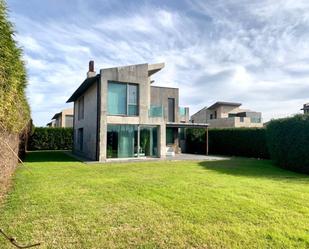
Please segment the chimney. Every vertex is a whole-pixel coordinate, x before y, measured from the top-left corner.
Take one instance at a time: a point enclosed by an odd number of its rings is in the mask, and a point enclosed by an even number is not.
[[[96,72],[94,70],[94,62],[95,61],[91,60],[89,62],[89,68],[87,74],[87,78],[93,77],[96,76]]]

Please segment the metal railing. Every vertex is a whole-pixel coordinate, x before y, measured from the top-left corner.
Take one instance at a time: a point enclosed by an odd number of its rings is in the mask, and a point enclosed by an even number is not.
[[[150,106],[149,111],[148,110],[149,117],[163,117],[163,106]]]

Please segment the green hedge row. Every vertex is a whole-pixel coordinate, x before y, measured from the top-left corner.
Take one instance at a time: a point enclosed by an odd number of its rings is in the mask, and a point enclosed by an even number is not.
[[[229,129],[209,129],[209,153],[212,154],[228,155],[248,157],[263,158],[269,158],[266,139],[266,130],[262,128],[231,128]],[[187,129],[187,152],[194,153],[205,154],[206,139],[205,138],[205,130],[195,129]]]
[[[38,127],[40,128],[35,128],[33,134],[30,136],[28,146],[28,150],[70,150],[72,149],[73,139],[73,129],[71,128],[52,128]]]
[[[304,173],[309,173],[309,115],[297,115],[291,118],[288,118],[273,120],[268,124],[267,129],[267,136],[268,146],[271,158],[276,164],[284,168]]]
[[[15,134],[22,132],[22,131],[30,120],[30,111],[25,92],[27,84],[27,79],[25,66],[22,57],[22,51],[18,46],[14,38],[14,31],[13,26],[8,17],[6,5],[4,1],[0,0],[0,74],[0,132],[3,130],[10,133]]]

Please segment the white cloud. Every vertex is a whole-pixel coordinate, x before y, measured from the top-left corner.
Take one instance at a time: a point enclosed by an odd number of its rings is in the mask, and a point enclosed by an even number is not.
[[[180,87],[181,104],[191,107],[191,113],[218,100],[243,102],[244,106],[262,112],[265,120],[298,112],[303,102],[308,102],[305,95],[309,90],[309,2],[304,0],[293,1],[289,0],[233,1],[211,0],[209,1],[187,1],[188,7],[183,9],[161,5],[141,4],[134,2],[125,6],[116,2],[98,2],[99,13],[88,2],[80,1],[70,9],[68,16],[54,17],[46,13],[48,18],[36,20],[23,11],[15,13],[12,8],[12,19],[16,24],[18,34],[16,38],[24,48],[29,76],[28,94],[31,103],[35,124],[44,125],[54,113],[66,107],[65,101],[85,77],[88,60],[95,59],[96,68],[147,62],[166,62],[166,68],[154,76],[157,85]],[[67,4],[62,8],[68,8]]]

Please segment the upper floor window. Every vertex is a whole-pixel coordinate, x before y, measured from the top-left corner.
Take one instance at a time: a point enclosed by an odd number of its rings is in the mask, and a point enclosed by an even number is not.
[[[84,96],[82,96],[78,101],[78,120],[84,119]]]
[[[137,116],[138,114],[138,86],[137,84],[133,84],[116,82],[108,82],[108,114],[111,115],[120,115]]]

